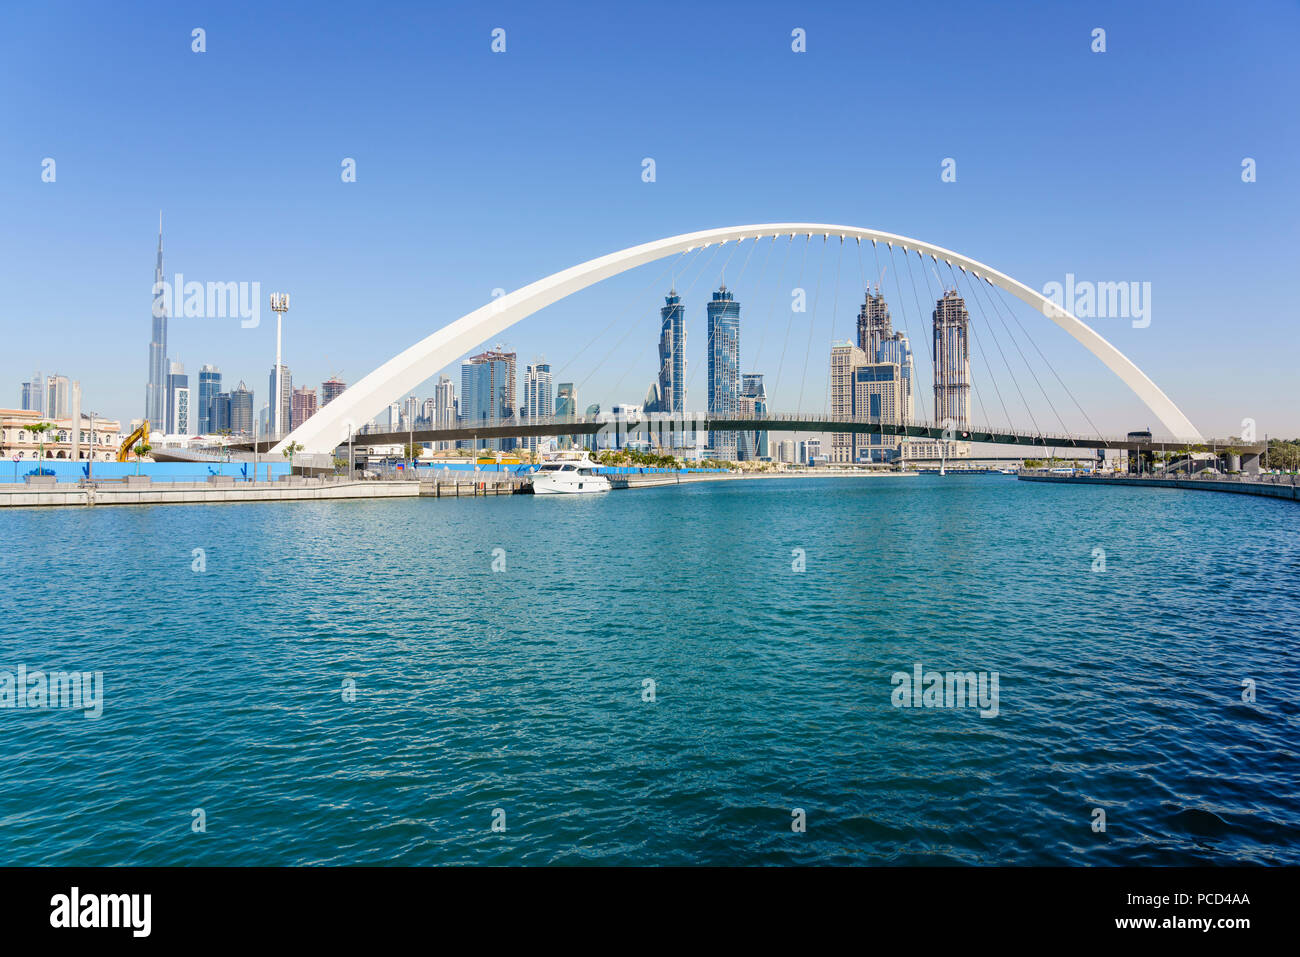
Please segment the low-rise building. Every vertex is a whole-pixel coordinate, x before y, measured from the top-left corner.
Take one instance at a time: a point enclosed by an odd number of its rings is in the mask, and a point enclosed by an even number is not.
[[[0,451],[7,459],[34,460],[39,458],[43,443],[45,460],[65,460],[73,457],[73,423],[71,417],[49,418],[35,410],[0,409]],[[78,458],[83,460],[92,458],[97,461],[113,460],[123,438],[120,421],[89,416],[82,413],[80,426]],[[55,428],[42,434],[32,431],[32,426],[49,421]]]

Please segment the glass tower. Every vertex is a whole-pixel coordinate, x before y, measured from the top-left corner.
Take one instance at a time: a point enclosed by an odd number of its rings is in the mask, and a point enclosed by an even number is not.
[[[707,304],[708,350],[708,412],[713,416],[722,417],[735,415],[739,409],[740,385],[739,362],[740,336],[740,304],[723,283],[713,294],[711,301]],[[724,460],[736,460],[738,434],[734,431],[710,431],[709,442],[714,457]]]
[[[221,391],[221,374],[218,368],[212,365],[202,365],[198,377],[197,429],[199,434],[208,434],[215,431],[217,427],[214,422],[215,416],[213,410],[215,398]]]
[[[686,367],[685,351],[686,345],[685,314],[684,304],[674,287],[665,298],[665,306],[661,308],[661,335],[659,343],[660,372],[658,378],[660,408],[654,411],[681,413],[685,411],[686,383],[685,375]]]
[[[167,378],[168,412],[165,422],[165,431],[169,434],[189,434],[189,379],[181,362],[170,363],[170,372]]]
[[[497,350],[491,350],[466,359],[461,366],[460,414],[463,425],[471,427],[475,425],[492,426],[514,416],[516,407],[516,354]],[[497,450],[508,450],[514,447],[514,439],[493,438],[488,440],[479,440],[479,446]]]
[[[228,428],[234,433],[252,434],[254,430],[254,395],[241,379],[237,388],[229,394]]]
[[[765,389],[762,374],[745,374],[742,378],[740,401],[741,411],[746,415],[761,417],[767,413]],[[738,433],[738,460],[743,461],[767,458],[769,454],[768,441],[768,432],[761,430],[748,430]]]
[[[536,362],[526,367],[525,378],[525,404],[526,420],[531,421],[552,417],[553,411],[551,366],[546,363]],[[535,452],[539,444],[539,436],[528,436],[526,440],[526,445],[530,452]]]

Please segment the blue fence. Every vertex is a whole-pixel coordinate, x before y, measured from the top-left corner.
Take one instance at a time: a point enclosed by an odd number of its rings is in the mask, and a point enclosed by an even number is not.
[[[112,480],[139,474],[160,482],[204,481],[212,475],[230,476],[237,479],[252,480],[253,474],[253,462],[208,463],[194,462],[141,463],[137,466],[134,462],[123,463],[97,461],[90,463],[84,461],[52,460],[41,461],[23,460],[16,463],[11,460],[7,463],[0,462],[0,482],[21,482],[29,475],[55,475],[57,482],[75,482],[83,479]],[[290,473],[290,463],[282,461],[257,462],[256,476],[260,481],[268,481]]]

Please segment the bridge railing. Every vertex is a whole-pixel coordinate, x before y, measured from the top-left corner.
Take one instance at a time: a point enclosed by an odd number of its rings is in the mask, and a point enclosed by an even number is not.
[[[605,427],[636,431],[668,426],[680,431],[700,430],[725,431],[709,424],[723,421],[730,423],[751,422],[758,431],[775,423],[810,425],[807,431],[817,431],[817,425],[859,425],[895,429],[909,428],[936,434],[910,437],[950,441],[972,441],[971,436],[995,435],[1013,437],[1024,443],[1048,446],[1073,441],[1099,441],[1113,444],[1134,442],[1128,435],[1096,433],[1074,436],[1061,436],[1050,433],[1021,431],[1014,428],[971,424],[959,425],[950,420],[898,419],[873,416],[817,412],[793,413],[701,412],[676,413],[648,412],[604,412],[590,416],[585,415],[534,417],[513,416],[475,420],[461,419],[445,427],[426,423],[413,431],[453,429],[470,434],[475,428],[496,430],[515,427],[554,428],[560,433],[564,427]],[[1184,448],[1202,445],[1213,447],[1253,447],[1259,444],[1237,439],[1204,439],[1199,442],[1190,442],[1169,436],[1154,435],[1146,444],[1156,447]],[[374,435],[397,436],[399,431],[378,430],[369,433],[359,432],[357,436]]]
[[[429,432],[452,432],[461,440],[473,437],[477,430],[490,430],[498,436],[515,428],[563,436],[569,428],[576,434],[735,431],[745,431],[748,423],[755,431],[778,430],[783,424],[802,432],[836,431],[835,426],[860,426],[905,440],[964,442],[976,441],[1042,447],[1119,447],[1163,450],[1202,448],[1223,450],[1233,448],[1253,455],[1263,450],[1263,443],[1250,443],[1235,437],[1191,442],[1154,434],[1150,440],[1135,440],[1126,435],[1096,433],[1076,436],[1020,431],[1009,427],[958,425],[951,420],[897,419],[873,416],[819,412],[646,412],[632,410],[584,415],[532,417],[514,415],[500,418],[464,419],[441,425],[424,420],[406,429],[364,428],[351,433],[355,444],[403,444],[407,437]],[[265,450],[288,436],[258,436],[258,447]],[[245,447],[252,445],[253,436],[243,436],[231,442]]]

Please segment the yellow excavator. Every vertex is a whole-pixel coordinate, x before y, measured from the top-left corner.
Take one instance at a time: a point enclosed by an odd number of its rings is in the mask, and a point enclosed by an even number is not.
[[[116,460],[120,462],[127,462],[134,446],[141,443],[146,444],[148,443],[150,433],[148,420],[144,420],[139,427],[124,440],[117,451]]]

